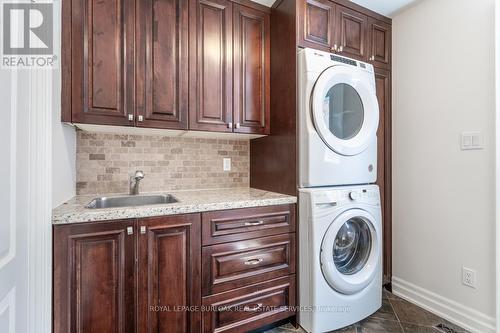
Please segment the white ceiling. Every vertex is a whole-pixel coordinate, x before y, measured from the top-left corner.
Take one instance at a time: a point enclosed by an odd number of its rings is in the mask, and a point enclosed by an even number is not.
[[[391,17],[396,13],[402,9],[419,0],[350,0],[353,2],[378,13],[386,16]]]
[[[400,10],[408,6],[414,2],[419,0],[351,0],[351,1],[374,11],[383,15],[391,17]],[[266,6],[271,7],[276,0],[251,0],[253,1],[262,4]]]

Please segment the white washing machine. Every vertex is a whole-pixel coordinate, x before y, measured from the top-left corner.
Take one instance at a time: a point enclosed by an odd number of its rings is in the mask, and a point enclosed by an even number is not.
[[[374,69],[372,65],[325,52],[306,48],[299,51],[298,57],[299,83],[298,117],[299,131],[299,187],[309,187],[375,183],[377,172],[377,141],[376,134],[379,122],[379,108],[376,92]]]
[[[300,304],[299,323],[308,332],[316,333],[332,331],[355,323],[371,315],[381,307],[382,298],[382,227],[379,188],[374,184],[364,186],[308,189],[300,189],[299,194],[300,214],[299,225],[300,231],[299,286],[299,300]]]

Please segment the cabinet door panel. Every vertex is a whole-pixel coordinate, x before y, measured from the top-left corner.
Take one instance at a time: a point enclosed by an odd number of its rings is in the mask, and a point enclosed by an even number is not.
[[[187,129],[188,110],[188,3],[183,0],[142,0],[138,2],[137,31],[137,88],[138,92],[137,107],[137,126],[148,127],[182,129]]]
[[[134,52],[133,48],[134,22],[134,2],[130,0],[75,0],[72,5],[72,121],[76,123],[90,123],[112,125],[133,125],[133,120],[129,120],[129,115],[134,115]]]
[[[330,1],[326,0],[301,0],[299,2],[298,35],[299,33],[298,40],[299,46],[305,47],[309,47],[331,52],[331,48],[334,44],[335,34],[334,36],[335,24],[334,25],[336,5]]]
[[[390,25],[384,22],[378,21],[371,19],[370,22],[369,34],[370,44],[370,51],[369,58],[371,58],[371,61],[375,67],[390,69],[391,65],[391,39],[392,30]]]
[[[192,28],[190,34],[190,82],[190,129],[231,132],[232,128],[227,124],[232,122],[232,8],[232,3],[224,0],[192,0],[190,10],[190,22]]]
[[[367,36],[368,19],[365,15],[342,6],[337,6],[337,21],[336,19],[339,46],[342,49],[341,54],[345,56],[355,58],[363,61],[367,60],[366,54],[367,50]]]
[[[200,214],[193,214],[143,219],[138,221],[139,229],[146,228],[140,232],[138,244],[138,279],[139,283],[138,304],[139,332],[172,332],[187,333],[200,331],[200,312],[190,311],[180,307],[199,306],[201,301],[200,272],[201,268],[200,259],[201,250],[200,231]]]
[[[384,271],[384,284],[391,281],[391,269],[392,264],[391,257],[392,250],[391,246],[392,242],[391,197],[391,125],[391,75],[389,71],[380,69],[376,69],[376,83],[377,95],[380,111],[380,119],[379,128],[377,134],[378,141],[377,182],[380,188],[382,207],[383,233],[384,243],[383,255]]]
[[[66,226],[55,226],[54,231],[54,332],[135,332],[134,275],[135,256],[134,251],[134,236],[127,233],[127,228],[133,228],[133,222],[127,221],[115,221],[111,222],[86,224]]]
[[[240,5],[234,5],[234,35],[233,48],[234,56],[234,114],[235,132],[262,134],[269,134],[270,84],[270,19],[268,14]]]

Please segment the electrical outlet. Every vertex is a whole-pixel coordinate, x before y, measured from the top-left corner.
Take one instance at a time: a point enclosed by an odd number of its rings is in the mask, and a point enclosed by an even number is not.
[[[474,288],[476,288],[476,271],[473,270],[465,267],[462,267],[462,284],[469,287]]]
[[[229,158],[223,158],[223,171],[231,171],[231,159]]]

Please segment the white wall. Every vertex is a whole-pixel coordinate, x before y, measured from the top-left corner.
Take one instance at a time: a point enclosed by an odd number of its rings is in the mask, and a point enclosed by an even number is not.
[[[52,130],[52,205],[55,208],[76,194],[76,135],[75,130],[72,126],[66,125],[61,123],[61,68],[60,66],[54,71],[52,96],[54,103]],[[60,2],[54,2],[54,6],[59,6],[54,12],[55,31],[61,33],[61,13]],[[60,34],[55,41],[55,50],[57,50],[59,59],[61,59],[60,54]]]
[[[495,303],[495,184],[494,165],[495,161],[494,20],[494,0],[425,0],[395,16],[393,23],[393,215],[393,284],[395,292],[478,332],[494,331]],[[481,130],[485,138],[485,149],[477,151],[460,151],[460,132]],[[477,270],[477,290],[461,285],[462,265]]]

